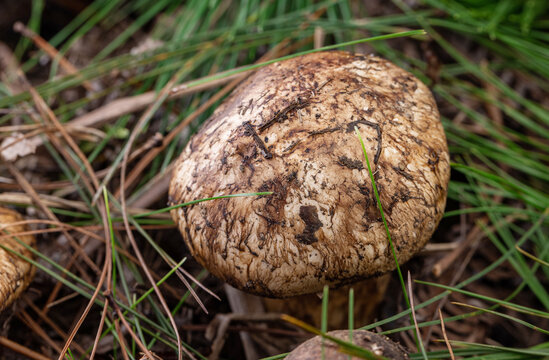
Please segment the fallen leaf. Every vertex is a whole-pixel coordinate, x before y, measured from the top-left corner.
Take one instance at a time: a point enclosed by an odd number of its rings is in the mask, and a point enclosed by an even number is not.
[[[34,153],[37,147],[41,142],[38,137],[33,137],[29,139],[24,137],[24,135],[20,133],[14,133],[3,140],[0,146],[0,153],[5,160],[10,162],[14,161],[19,157],[23,157],[30,154]]]

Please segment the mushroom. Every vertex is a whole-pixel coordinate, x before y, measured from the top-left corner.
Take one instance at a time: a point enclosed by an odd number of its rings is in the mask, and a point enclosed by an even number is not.
[[[384,336],[364,330],[354,330],[352,333],[352,343],[370,351],[381,359],[384,358],[394,360],[408,360],[409,356],[403,347]],[[324,358],[332,360],[345,360],[350,359],[348,355],[338,350],[338,345],[328,340],[322,341],[322,337],[319,335],[303,343],[286,356],[285,360],[298,360],[321,359],[324,347]],[[349,341],[349,330],[337,330],[326,333],[328,335],[342,340]],[[360,359],[357,357],[351,357],[351,359]]]
[[[30,283],[34,275],[35,270],[32,265],[18,256],[0,247],[0,312],[4,310],[16,299],[17,299]],[[3,246],[28,257],[32,256],[29,250],[22,245],[16,239],[30,246],[35,246],[35,238],[31,235],[16,235],[28,230],[26,226],[19,224],[13,224],[24,220],[16,211],[0,207],[0,244]]]
[[[348,322],[348,312],[340,310],[347,308],[349,300],[349,289],[354,289],[354,308],[353,313],[354,323],[358,326],[363,326],[369,324],[379,317],[379,310],[380,306],[384,300],[390,279],[390,273],[384,275],[367,279],[348,285],[329,290],[327,329],[340,329],[345,327]],[[264,297],[259,298],[264,310],[269,313],[284,313],[290,315],[315,327],[320,328],[322,324],[321,316],[323,304],[323,298],[314,294],[306,294],[282,299],[276,299]]]
[[[357,128],[365,142],[370,163],[399,263],[404,263],[423,247],[434,231],[443,215],[450,172],[448,148],[436,104],[428,88],[414,76],[382,58],[335,51],[309,54],[266,66],[245,81],[214,113],[188,144],[176,164],[170,186],[170,204],[176,204],[219,195],[270,191],[273,195],[227,198],[174,209],[171,213],[192,255],[213,274],[239,289],[258,295],[281,298],[320,291],[325,284],[335,287],[390,271],[396,267],[360,144],[354,132]]]

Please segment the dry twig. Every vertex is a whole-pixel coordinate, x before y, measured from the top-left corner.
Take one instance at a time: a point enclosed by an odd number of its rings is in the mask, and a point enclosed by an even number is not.
[[[59,64],[63,70],[67,73],[72,75],[76,75],[81,78],[83,77],[79,73],[78,69],[64,57],[52,46],[44,39],[33,31],[20,22],[16,22],[13,27],[14,30],[20,33],[33,41],[36,46],[44,51],[51,59],[55,61],[59,61]],[[82,79],[84,87],[89,91],[94,91],[93,86],[86,80]]]
[[[0,346],[9,349],[26,357],[33,360],[50,360],[49,358],[26,347],[15,342],[10,340],[4,336],[0,336]]]
[[[441,328],[444,340],[448,349],[451,359],[451,360],[455,360],[455,356],[454,356],[452,348],[447,336],[445,328],[444,321],[441,310],[439,309],[438,308],[439,318],[440,316]]]

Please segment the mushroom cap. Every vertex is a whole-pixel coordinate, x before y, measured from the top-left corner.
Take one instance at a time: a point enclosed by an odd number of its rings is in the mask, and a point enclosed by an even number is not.
[[[385,336],[374,333],[364,330],[353,330],[353,344],[357,345],[368,350],[372,351],[375,355],[384,357],[393,360],[406,360],[410,358],[405,350],[401,345],[394,342]],[[322,336],[316,336],[300,345],[286,356],[285,360],[310,360],[322,358]],[[348,355],[338,350],[338,345],[328,340],[324,340],[324,358],[332,360],[345,360],[349,359]],[[345,341],[349,341],[349,330],[337,330],[326,333],[329,335]],[[360,359],[355,356],[350,359]]]
[[[34,275],[35,269],[31,264],[14,254],[0,248],[0,312],[7,308],[15,299],[17,299],[30,283]],[[35,246],[35,238],[31,235],[16,235],[29,230],[26,226],[20,224],[10,225],[23,220],[20,214],[12,210],[0,207],[0,244],[16,252],[24,255],[28,257],[32,257],[31,252],[15,240],[16,238],[28,245]]]
[[[424,246],[441,219],[445,205],[450,170],[447,143],[434,99],[426,86],[408,72],[381,58],[338,51],[315,53],[272,64],[257,71],[224,101],[189,143],[176,164],[170,186],[170,204],[176,204],[219,195],[272,191],[273,195],[230,198],[205,202],[172,210],[172,216],[193,256],[214,275],[242,290],[269,297],[286,297],[320,291],[324,285],[337,286],[392,270],[395,264],[378,207],[360,143],[354,131],[356,126],[364,140],[382,205],[396,250],[399,263],[403,263]]]

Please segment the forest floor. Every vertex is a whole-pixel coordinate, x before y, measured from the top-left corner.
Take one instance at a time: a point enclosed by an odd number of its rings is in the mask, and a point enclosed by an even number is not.
[[[23,296],[0,317],[0,358],[57,358],[68,344],[67,358],[86,358],[94,351],[96,358],[146,358],[148,351],[162,359],[177,359],[175,324],[186,350],[197,358],[237,359],[267,357],[280,358],[311,334],[272,315],[282,311],[329,330],[347,327],[348,287],[329,292],[327,319],[322,316],[323,301],[317,294],[294,302],[271,302],[231,290],[193,261],[167,211],[152,215],[147,212],[168,206],[167,186],[174,162],[189,138],[242,77],[208,78],[213,74],[251,64],[267,53],[271,59],[304,50],[387,33],[424,28],[427,35],[364,43],[345,49],[362,53],[376,53],[411,71],[432,89],[446,131],[451,154],[452,174],[446,212],[428,247],[401,268],[404,275],[412,274],[411,290],[420,334],[427,358],[451,358],[449,347],[460,358],[526,359],[549,358],[549,219],[549,13],[545,2],[481,1],[467,8],[458,1],[393,2],[375,1],[294,2],[228,1],[53,1],[2,2],[5,10],[0,18],[0,111],[0,142],[23,135],[30,151],[14,160],[0,160],[0,203],[22,213],[37,237],[36,276]],[[415,340],[399,278],[395,275],[354,285],[355,327],[384,333],[407,348],[414,358],[424,358]],[[172,97],[157,100],[153,92],[198,79]],[[166,303],[159,300],[143,268],[147,267],[157,283],[167,274],[172,275],[159,285]],[[109,206],[112,228],[104,220]],[[208,292],[193,283],[197,277]],[[26,24],[13,31],[16,20]],[[281,44],[277,51],[268,54],[275,44]]]

